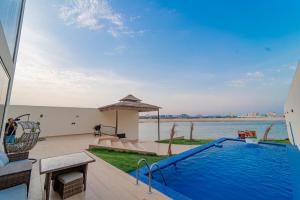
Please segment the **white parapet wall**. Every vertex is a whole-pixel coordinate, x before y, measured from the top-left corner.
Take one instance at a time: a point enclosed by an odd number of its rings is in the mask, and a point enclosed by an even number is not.
[[[7,118],[14,118],[21,115],[26,114],[30,114],[30,120],[35,121],[39,121],[41,124],[41,137],[68,135],[90,133],[94,133],[93,127],[98,124],[101,124],[109,126],[115,126],[115,111],[100,112],[97,108],[86,108],[64,107],[33,106],[21,105],[11,105],[8,107]],[[126,136],[130,139],[138,139],[138,121],[139,115],[137,111],[123,110],[119,112],[119,122],[118,133],[126,133]],[[20,129],[17,133],[20,134]]]
[[[299,62],[298,67],[295,76],[292,82],[288,97],[285,104],[285,115],[287,126],[290,141],[294,144],[297,145],[300,150],[300,64]]]

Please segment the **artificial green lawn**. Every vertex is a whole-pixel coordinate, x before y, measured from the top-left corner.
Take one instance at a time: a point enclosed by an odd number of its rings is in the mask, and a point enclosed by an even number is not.
[[[200,145],[208,143],[214,141],[211,139],[195,139],[191,140],[187,139],[174,139],[172,142],[172,144],[190,145]],[[290,144],[290,141],[286,139],[282,140],[278,139],[271,139],[263,142],[267,142],[278,143],[285,144]],[[168,138],[167,140],[162,140],[156,142],[160,143],[169,143],[169,142]]]
[[[149,165],[153,163],[166,158],[167,156],[147,155],[140,154],[136,153],[126,152],[121,152],[110,150],[104,149],[90,148],[89,151],[100,158],[114,166],[118,168],[127,173],[132,171],[136,169],[137,167],[137,162],[142,158],[146,159],[149,164]]]
[[[193,140],[185,139],[173,139],[172,144],[190,145],[199,145],[208,143],[214,140],[210,139],[191,139]],[[160,143],[169,143],[169,142],[168,138],[167,140],[162,140],[156,142]]]
[[[283,140],[279,139],[269,139],[271,140],[263,141],[264,142],[270,142],[274,143],[287,144],[291,144],[289,140],[287,139],[281,139]]]

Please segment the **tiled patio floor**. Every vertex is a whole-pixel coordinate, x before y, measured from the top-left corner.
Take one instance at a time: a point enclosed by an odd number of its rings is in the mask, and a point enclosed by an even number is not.
[[[167,197],[157,191],[153,190],[152,194],[147,194],[148,186],[142,183],[139,186],[135,185],[135,179],[129,175],[112,166],[94,155],[90,154],[92,156],[96,159],[96,162],[89,164],[87,184],[87,191],[69,198],[71,200],[82,200],[86,199],[91,200],[108,200],[113,199],[120,200],[131,199],[129,200],[138,199],[169,199]],[[88,148],[89,145],[95,141],[95,137],[89,133],[85,135],[78,135],[68,136],[52,137],[48,138],[44,141],[40,141],[30,153],[30,157],[39,159],[49,157],[83,151]],[[29,197],[30,200],[41,200],[45,198],[43,194],[43,187],[45,175],[39,176],[39,167],[38,162],[34,164],[32,174]],[[166,144],[151,144],[151,142],[146,142],[145,147],[153,150],[154,151],[163,151],[167,149]],[[185,146],[181,146],[177,147],[176,144],[173,148],[176,153],[192,148]],[[51,190],[51,199],[53,200],[60,199],[59,195]]]

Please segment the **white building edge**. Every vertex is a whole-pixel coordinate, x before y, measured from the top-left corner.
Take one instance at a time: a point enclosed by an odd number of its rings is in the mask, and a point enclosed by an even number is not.
[[[290,89],[284,108],[285,116],[287,127],[290,142],[295,145],[300,149],[300,62],[299,62],[294,78],[291,85]]]
[[[6,119],[7,113],[7,109],[10,99],[14,77],[17,58],[22,25],[25,6],[25,0],[20,0],[18,1],[1,1],[5,7],[5,12],[1,9],[0,21],[0,141],[1,139],[0,148],[1,150],[2,146],[2,141],[4,137],[4,126]]]

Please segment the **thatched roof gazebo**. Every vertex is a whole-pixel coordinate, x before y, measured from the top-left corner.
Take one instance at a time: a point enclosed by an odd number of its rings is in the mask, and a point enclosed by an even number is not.
[[[160,140],[160,116],[159,111],[160,107],[153,105],[144,103],[143,104],[141,100],[130,94],[125,97],[121,99],[120,99],[118,103],[112,104],[98,108],[100,112],[115,110],[116,116],[116,120],[115,127],[116,125],[115,134],[119,133],[118,132],[118,111],[121,110],[135,110],[139,112],[146,112],[157,111],[158,115],[157,120],[158,118],[158,140]]]

